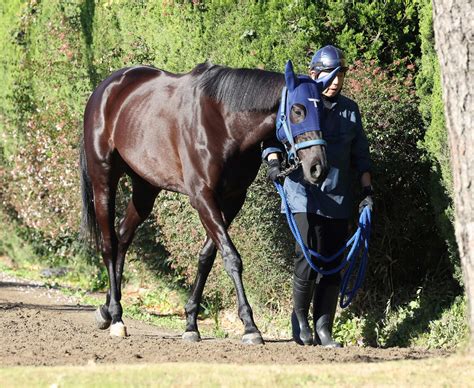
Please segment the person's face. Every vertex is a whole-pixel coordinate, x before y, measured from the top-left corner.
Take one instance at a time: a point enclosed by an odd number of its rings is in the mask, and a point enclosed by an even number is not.
[[[340,71],[342,72],[338,72],[337,76],[333,79],[332,83],[324,90],[322,94],[325,96],[330,98],[335,96],[339,93],[343,86],[345,74],[345,72]],[[330,71],[324,71],[320,72],[318,76],[315,74],[317,74],[313,69],[310,73],[311,78],[315,79],[324,77],[330,74]]]

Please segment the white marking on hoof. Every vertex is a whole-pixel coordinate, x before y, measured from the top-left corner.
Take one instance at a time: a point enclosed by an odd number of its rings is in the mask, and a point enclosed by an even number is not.
[[[124,322],[118,322],[116,323],[111,325],[110,328],[110,336],[115,337],[122,337],[122,338],[127,336],[127,332],[126,327],[123,323]]]
[[[263,345],[264,343],[263,339],[260,333],[256,332],[257,333],[252,333],[244,334],[242,338],[242,342],[243,344],[256,345]]]
[[[201,337],[199,332],[197,331],[187,331],[182,334],[182,338],[184,341],[191,342],[199,342],[201,341]]]
[[[94,314],[95,316],[96,326],[97,324],[98,329],[103,330],[108,329],[111,323],[111,320],[108,320],[104,318],[101,312],[101,308],[100,307],[96,309]]]

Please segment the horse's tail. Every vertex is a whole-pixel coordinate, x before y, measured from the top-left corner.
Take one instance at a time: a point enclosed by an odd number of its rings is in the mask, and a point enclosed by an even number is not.
[[[98,250],[100,249],[101,244],[101,240],[99,228],[97,221],[95,212],[92,185],[87,167],[87,162],[84,145],[84,140],[82,137],[80,147],[80,159],[81,181],[82,208],[81,225],[81,238],[86,244],[91,246]]]

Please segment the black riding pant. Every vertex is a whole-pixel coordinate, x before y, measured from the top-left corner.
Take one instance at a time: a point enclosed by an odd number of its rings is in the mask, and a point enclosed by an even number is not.
[[[314,251],[326,257],[330,257],[341,249],[346,242],[348,234],[348,219],[333,219],[310,213],[294,213],[295,220],[305,245]],[[315,279],[318,273],[312,269],[306,260],[298,243],[297,242],[295,250],[296,254],[294,270],[294,274],[299,278],[303,280]],[[344,253],[340,257],[329,263],[325,263],[312,256],[313,262],[320,268],[327,270],[337,267],[341,262],[344,257]],[[324,284],[339,284],[341,279],[340,271],[332,275],[323,276]]]

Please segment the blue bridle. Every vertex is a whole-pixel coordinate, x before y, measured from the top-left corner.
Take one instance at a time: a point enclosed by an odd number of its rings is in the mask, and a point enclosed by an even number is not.
[[[287,115],[287,106],[288,90],[286,86],[282,89],[282,94],[279,112],[280,112],[280,116],[276,124],[276,130],[277,134],[281,127],[283,127],[284,132],[289,144],[287,147],[288,163],[291,164],[299,164],[299,159],[297,156],[297,151],[301,149],[307,148],[312,146],[317,145],[327,146],[327,142],[323,139],[315,139],[304,141],[299,143],[295,143],[293,135],[290,128],[291,124]]]
[[[338,67],[329,74],[323,78],[314,80],[308,76],[298,75],[294,72],[292,63],[289,59],[285,67],[285,78],[286,86],[283,88],[279,110],[279,115],[276,125],[276,133],[277,139],[284,143],[287,149],[288,161],[290,165],[295,165],[299,164],[299,159],[296,154],[298,150],[311,147],[316,145],[323,146],[327,145],[326,141],[322,139],[315,139],[304,141],[299,143],[295,143],[295,137],[304,133],[312,131],[321,131],[321,117],[323,113],[322,96],[323,90],[327,88],[337,74],[340,68]],[[306,110],[306,115],[303,121],[298,123],[291,123],[288,111],[293,104],[299,104],[304,106]]]

